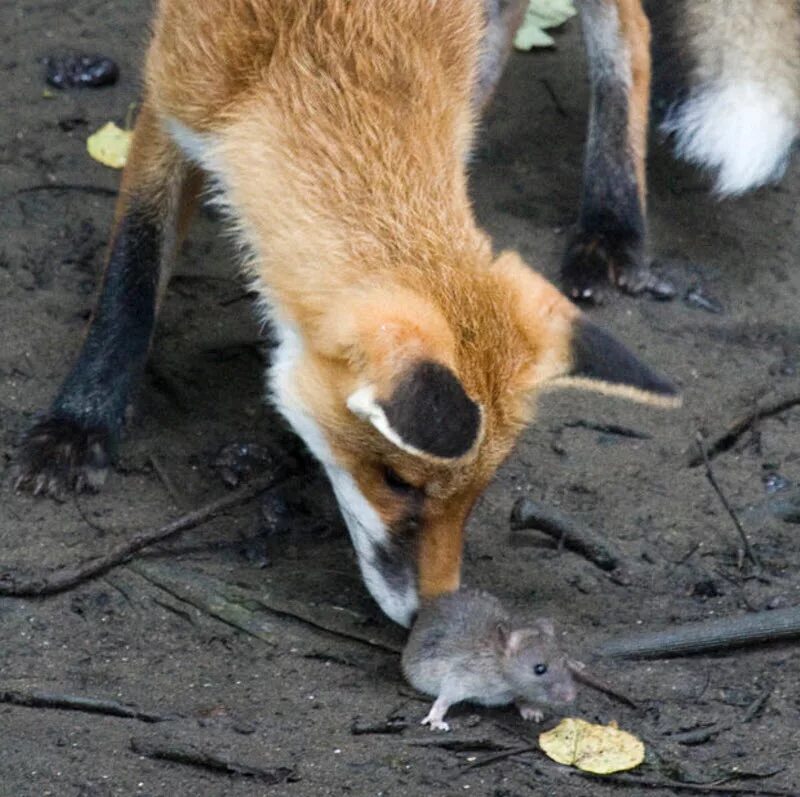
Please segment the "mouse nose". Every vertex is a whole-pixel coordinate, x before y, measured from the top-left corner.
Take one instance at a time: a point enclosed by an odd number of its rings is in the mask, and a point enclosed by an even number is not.
[[[577,690],[574,682],[568,682],[554,685],[552,691],[552,697],[554,701],[567,703],[571,702],[576,698]]]

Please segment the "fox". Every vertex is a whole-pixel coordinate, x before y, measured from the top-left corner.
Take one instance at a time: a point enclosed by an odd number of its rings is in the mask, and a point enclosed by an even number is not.
[[[578,0],[589,73],[590,101],[580,205],[576,227],[568,242],[562,262],[561,285],[570,298],[587,303],[601,303],[614,288],[630,294],[650,293],[668,299],[675,288],[650,271],[645,263],[647,198],[646,163],[651,111],[655,127],[679,157],[694,164],[712,176],[714,194],[719,198],[734,197],[781,178],[800,133],[800,4],[795,0],[665,0]]]
[[[338,502],[366,588],[389,619],[408,627],[420,601],[459,587],[465,523],[475,502],[534,415],[536,398],[544,389],[577,388],[669,408],[681,400],[676,387],[588,317],[514,251],[494,252],[489,236],[477,224],[468,193],[467,164],[478,115],[499,75],[517,6],[490,0],[159,0],[144,69],[143,98],[122,180],[100,294],[79,354],[50,407],[26,433],[17,457],[16,489],[53,497],[101,488],[114,459],[147,357],[174,257],[202,193],[209,191],[243,248],[243,271],[257,293],[259,312],[278,340],[267,373],[268,393],[278,410],[323,466]]]

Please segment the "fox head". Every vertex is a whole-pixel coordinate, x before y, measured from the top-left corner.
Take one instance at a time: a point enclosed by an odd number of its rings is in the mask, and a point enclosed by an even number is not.
[[[281,340],[271,372],[272,390],[278,407],[326,469],[351,536],[366,586],[386,614],[401,625],[410,625],[420,597],[430,597],[459,587],[463,532],[471,508],[532,417],[539,391],[561,387],[584,388],[657,405],[674,405],[679,401],[674,387],[638,360],[634,354],[589,320],[552,285],[525,265],[515,253],[502,253],[489,267],[426,279],[424,270],[404,274],[401,282],[358,284],[337,299],[336,306],[301,324],[277,323]]]

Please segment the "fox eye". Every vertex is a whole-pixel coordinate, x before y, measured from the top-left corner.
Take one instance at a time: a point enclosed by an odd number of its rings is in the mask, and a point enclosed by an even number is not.
[[[537,663],[533,668],[535,675],[540,676],[544,675],[548,669],[546,664],[542,663]]]
[[[391,467],[385,466],[383,469],[383,478],[386,485],[393,491],[398,494],[407,495],[416,491],[418,489],[405,480]]]

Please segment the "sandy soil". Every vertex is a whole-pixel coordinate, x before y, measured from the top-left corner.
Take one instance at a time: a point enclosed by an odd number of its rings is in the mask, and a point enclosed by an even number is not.
[[[152,528],[229,490],[214,464],[221,447],[237,442],[264,447],[255,471],[275,470],[279,484],[268,493],[89,583],[46,600],[0,598],[0,795],[394,795],[441,794],[536,795],[640,794],[645,790],[576,778],[534,752],[470,770],[465,765],[490,749],[525,745],[537,732],[508,710],[455,709],[449,750],[418,724],[427,704],[403,683],[395,650],[404,636],[378,613],[357,576],[353,555],[324,480],[262,398],[263,358],[251,309],[216,221],[206,212],[197,219],[169,292],[136,418],[104,493],[60,504],[13,495],[5,482],[0,503],[0,571],[33,570],[93,557],[140,529]],[[780,186],[720,205],[707,196],[705,179],[656,147],[651,162],[651,249],[681,289],[672,303],[620,298],[591,313],[684,387],[684,409],[668,413],[572,393],[545,398],[537,425],[528,432],[473,514],[466,551],[465,581],[490,588],[521,613],[554,616],[575,654],[586,656],[597,641],[623,632],[800,603],[798,527],[776,518],[767,489],[776,474],[800,484],[800,405],[762,419],[714,462],[715,472],[764,563],[762,578],[743,577],[736,567],[737,534],[700,468],[688,468],[686,454],[698,429],[714,435],[760,400],[796,390],[800,365],[798,161]],[[0,9],[0,224],[0,416],[3,468],[9,470],[17,437],[49,402],[77,349],[95,292],[118,174],[87,159],[83,139],[109,118],[122,122],[136,93],[150,4],[74,0],[69,3],[19,1]],[[598,661],[595,671],[641,702],[638,711],[586,689],[572,712],[591,720],[617,721],[649,742],[648,776],[710,782],[745,772],[772,777],[740,784],[799,792],[800,651],[789,643],[696,657],[638,663]],[[586,82],[577,24],[570,24],[553,52],[514,57],[483,131],[472,182],[477,212],[500,246],[513,246],[554,279],[568,226],[574,221],[586,108]],[[544,501],[601,530],[624,557],[623,575],[608,575],[537,533],[512,546],[507,522],[512,504],[522,494]],[[43,96],[42,56],[72,50],[103,52],[119,61],[123,76],[116,87]],[[163,722],[8,704],[8,692],[44,691],[117,701],[166,718]],[[283,784],[155,759],[136,752],[160,746],[190,748],[273,773]],[[718,727],[701,745],[677,745],[674,733],[711,722]],[[722,313],[709,313],[682,298],[697,285],[721,304]],[[355,734],[353,726],[389,720],[401,726],[399,734]],[[614,424],[642,433],[634,438],[592,427]],[[226,611],[251,629],[248,634],[217,618]],[[748,707],[767,690],[770,695],[747,723]]]

